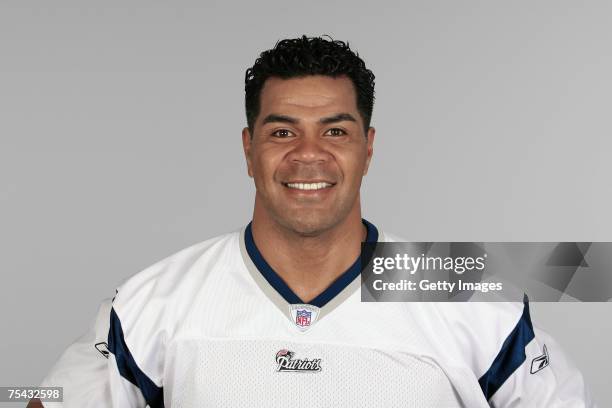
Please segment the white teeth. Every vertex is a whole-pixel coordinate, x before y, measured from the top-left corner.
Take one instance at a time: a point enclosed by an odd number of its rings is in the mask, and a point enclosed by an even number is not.
[[[331,185],[333,184],[322,182],[318,182],[320,183],[287,183],[288,187],[297,189],[302,190],[317,190],[329,187],[333,186]]]

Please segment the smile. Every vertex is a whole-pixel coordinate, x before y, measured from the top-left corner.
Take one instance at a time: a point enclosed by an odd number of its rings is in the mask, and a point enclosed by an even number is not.
[[[294,189],[303,190],[319,190],[328,188],[333,186],[334,184],[329,183],[325,182],[316,182],[314,183],[283,183],[286,187]]]

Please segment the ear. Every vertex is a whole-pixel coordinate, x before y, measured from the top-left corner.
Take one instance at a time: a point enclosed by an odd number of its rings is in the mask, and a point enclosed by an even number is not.
[[[252,163],[251,159],[252,139],[248,126],[242,129],[242,139],[243,149],[247,165],[247,169],[249,177],[253,177]]]
[[[371,160],[373,153],[373,146],[375,135],[375,128],[371,127],[368,129],[366,142],[367,144],[367,155],[366,162],[363,175],[366,175],[368,171]]]

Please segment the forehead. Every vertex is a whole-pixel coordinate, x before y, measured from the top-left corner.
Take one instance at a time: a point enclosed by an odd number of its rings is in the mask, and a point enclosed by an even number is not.
[[[339,112],[351,112],[357,116],[356,93],[351,79],[346,76],[334,77],[315,75],[303,77],[286,79],[274,77],[267,79],[260,94],[260,118],[269,113],[292,114],[298,116],[318,115]]]

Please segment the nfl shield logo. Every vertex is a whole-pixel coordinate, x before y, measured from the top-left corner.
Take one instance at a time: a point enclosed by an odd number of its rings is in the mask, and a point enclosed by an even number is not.
[[[291,320],[300,331],[305,331],[311,328],[316,322],[317,318],[319,314],[319,308],[315,306],[307,304],[290,304],[290,310]]]
[[[296,312],[296,324],[301,327],[305,327],[310,326],[311,322],[311,318],[312,312],[309,311],[304,309],[298,309]]]

